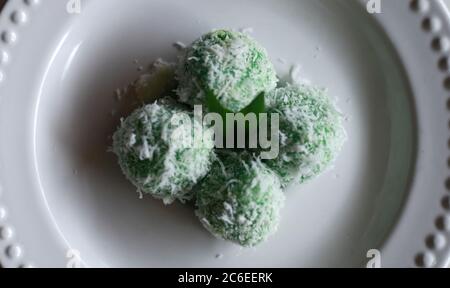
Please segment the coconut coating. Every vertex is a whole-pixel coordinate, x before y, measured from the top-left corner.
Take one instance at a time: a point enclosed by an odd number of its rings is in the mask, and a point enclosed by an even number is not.
[[[137,97],[137,99],[144,103],[151,103],[165,96],[169,95],[176,89],[177,85],[175,78],[175,70],[176,64],[165,61],[161,59],[156,59],[158,60],[154,61],[145,74],[139,76],[139,77],[132,85],[133,90]]]
[[[206,229],[219,238],[225,239],[246,247],[253,247],[262,242],[276,230],[280,217],[280,212],[285,200],[278,177],[259,161],[246,154],[222,153],[213,165],[210,173],[197,187],[196,213]]]
[[[214,154],[213,149],[214,143],[212,130],[201,130],[201,124],[192,118],[191,114],[187,113],[179,106],[166,98],[138,109],[123,121],[113,137],[113,151],[118,157],[120,166],[128,179],[137,187],[139,192],[150,195],[163,200],[166,205],[177,199],[183,202],[192,199],[192,187],[208,173]],[[195,128],[199,132],[202,137],[193,137]],[[184,119],[178,115],[185,115]]]
[[[233,112],[238,112],[249,105],[261,92],[267,92],[276,88],[278,79],[273,65],[270,61],[266,50],[246,34],[225,30],[218,30],[203,36],[186,49],[180,59],[176,74],[179,81],[179,86],[177,93],[180,101],[192,105],[198,105],[205,104],[205,91],[212,91],[223,107]]]
[[[283,187],[291,183],[302,183],[316,176],[325,170],[334,160],[337,156],[346,138],[346,134],[342,122],[342,116],[336,109],[334,105],[324,90],[314,88],[303,85],[290,85],[286,87],[277,89],[268,94],[266,98],[269,113],[278,113],[280,117],[280,127],[279,131],[280,145],[280,153],[276,159],[263,161],[280,176]]]

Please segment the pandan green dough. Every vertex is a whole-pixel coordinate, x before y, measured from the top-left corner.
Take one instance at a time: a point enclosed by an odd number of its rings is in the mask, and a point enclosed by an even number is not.
[[[192,187],[208,173],[214,156],[213,148],[214,143],[212,130],[203,130],[202,137],[192,137],[194,129],[201,131],[201,124],[196,120],[194,121],[192,115],[184,111],[180,106],[166,98],[136,110],[128,118],[123,121],[113,137],[113,151],[117,156],[123,172],[126,176],[138,189],[143,194],[147,194],[164,201],[164,203],[169,204],[176,200],[183,202],[193,199]],[[187,113],[187,121],[172,121],[182,112]]]
[[[280,113],[280,127],[279,131],[280,145],[280,152],[278,158],[271,160],[264,160],[265,164],[278,174],[284,187],[291,183],[302,183],[320,174],[335,160],[346,138],[346,134],[342,122],[342,116],[336,109],[331,100],[323,90],[303,85],[290,85],[283,88],[279,88],[266,95],[266,103],[268,107],[268,113]]]
[[[227,30],[219,30],[207,34],[203,36],[186,49],[180,59],[176,75],[180,85],[177,91],[180,102],[192,105],[205,104],[205,91],[212,91],[223,107],[233,112],[238,112],[249,105],[261,92],[267,92],[275,89],[278,81],[274,66],[270,61],[266,50],[246,34]]]
[[[245,247],[253,247],[266,240],[269,235],[275,232],[280,219],[280,212],[285,200],[278,177],[260,161],[245,153],[221,152],[208,175],[195,189],[197,194],[196,207],[196,213],[205,228],[218,237],[238,244]]]

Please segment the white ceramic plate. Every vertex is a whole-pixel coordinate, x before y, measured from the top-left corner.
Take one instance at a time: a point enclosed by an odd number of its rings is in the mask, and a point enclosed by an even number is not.
[[[67,0],[12,0],[7,3],[0,18],[0,261],[4,267],[56,267],[76,266],[78,253],[83,265],[95,267],[345,267],[365,266],[376,248],[381,252],[381,266],[386,267],[443,267],[450,263],[450,199],[448,173],[450,67],[450,27],[443,4],[438,0],[381,0],[381,14],[368,14],[364,0],[213,0],[81,0],[81,14],[69,14],[66,8]],[[164,207],[162,203],[148,198],[139,201],[134,189],[121,174],[114,155],[106,152],[113,132],[121,115],[110,115],[118,104],[111,92],[136,78],[137,74],[134,58],[145,64],[159,57],[174,59],[177,51],[171,47],[175,41],[189,42],[212,28],[252,28],[254,37],[267,48],[281,76],[287,75],[292,64],[300,64],[305,77],[318,86],[327,87],[347,117],[346,127],[349,139],[333,170],[306,185],[289,189],[280,229],[268,242],[254,249],[242,249],[214,238],[200,226],[191,207],[179,205]]]

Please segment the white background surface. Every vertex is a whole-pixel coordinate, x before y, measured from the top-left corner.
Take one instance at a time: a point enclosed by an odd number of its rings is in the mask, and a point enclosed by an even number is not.
[[[446,1],[446,3],[450,4],[450,0],[445,0]],[[80,61],[76,62],[76,63],[78,63],[79,65]],[[80,53],[83,52],[83,48]],[[72,173],[72,170],[68,172]],[[59,191],[59,190],[55,189],[55,191]],[[89,27],[92,27],[96,25],[90,26]],[[140,47],[141,45],[136,45]],[[90,65],[86,65],[90,67]],[[67,89],[63,89],[63,90],[67,90]],[[120,17],[116,18],[119,19]],[[90,49],[87,49],[86,51]],[[88,61],[85,62],[88,63]],[[397,20],[397,18],[395,20]],[[120,49],[118,49],[119,51]],[[104,244],[103,242],[102,244]],[[82,29],[79,29],[82,30]],[[147,51],[146,51],[147,54]],[[63,66],[60,66],[63,67]],[[104,198],[101,198],[104,199]],[[213,254],[210,254],[213,255]],[[77,74],[79,74],[77,73]],[[152,219],[150,218],[150,219]],[[221,251],[223,251],[221,250]],[[1,0],[0,0],[1,1]],[[24,38],[25,39],[25,38]],[[102,43],[103,44],[103,43]],[[103,45],[102,46],[103,46]],[[119,47],[120,48],[120,47]],[[90,54],[89,54],[90,55]],[[58,67],[59,67],[59,66]],[[65,67],[65,66],[64,67]],[[51,78],[51,77],[50,77]],[[56,77],[55,77],[56,78]],[[53,79],[53,78],[52,79]],[[109,91],[109,90],[108,90]],[[109,98],[108,98],[109,99]],[[45,106],[45,105],[44,106]],[[49,146],[50,147],[50,146]],[[102,146],[103,147],[103,146]],[[122,203],[121,203],[122,204]],[[216,250],[216,249],[215,249]]]
[[[282,0],[215,1],[201,0],[178,1],[174,0],[128,1],[126,6],[122,0],[91,0],[88,8],[68,25],[68,15],[64,12],[66,0],[45,0],[27,28],[21,30],[20,46],[33,52],[16,54],[8,79],[16,79],[17,83],[8,82],[13,91],[4,95],[30,95],[26,97],[13,97],[0,106],[0,130],[11,134],[2,134],[2,139],[22,139],[8,146],[17,151],[30,151],[20,165],[35,168],[24,181],[23,171],[31,169],[16,167],[0,168],[2,179],[9,179],[10,186],[3,185],[6,191],[19,191],[7,199],[11,211],[27,211],[15,224],[23,247],[41,247],[25,251],[36,267],[65,266],[67,247],[78,250],[87,266],[138,267],[191,267],[232,267],[359,266],[368,250],[378,246],[380,236],[388,232],[390,219],[396,219],[404,189],[395,186],[402,185],[397,173],[386,173],[387,168],[397,170],[391,163],[391,150],[397,158],[406,151],[404,143],[391,140],[391,127],[386,107],[406,107],[406,105],[391,105],[390,101],[408,98],[400,96],[408,89],[394,87],[382,79],[397,70],[390,79],[398,79],[399,72],[391,45],[383,45],[386,35],[372,30],[373,24],[366,16],[356,12],[356,1],[340,0]],[[352,138],[348,141],[334,170],[323,176],[331,181],[316,181],[302,187],[304,193],[291,192],[283,213],[283,222],[269,243],[254,251],[241,249],[230,244],[214,240],[199,224],[191,207],[178,205],[168,208],[151,199],[136,201],[135,189],[122,175],[113,154],[107,152],[108,138],[120,122],[119,112],[111,122],[111,109],[126,112],[111,92],[135,79],[133,58],[144,64],[157,58],[174,59],[177,51],[169,48],[176,39],[188,44],[202,32],[217,27],[248,27],[249,23],[256,24],[257,38],[275,59],[282,57],[305,67],[305,77],[321,87],[328,87],[336,98],[343,99],[342,112],[352,116],[346,127]],[[399,6],[408,7],[409,0],[384,1],[386,16],[400,23],[404,14],[411,15],[408,9],[397,10]],[[34,224],[30,227],[57,227],[66,242],[62,244],[58,236],[51,239],[52,231],[38,230],[40,244],[36,244],[36,231],[28,228],[33,220],[52,223]],[[18,163],[16,154],[0,148],[0,159],[6,163]],[[292,42],[292,35],[302,35],[302,50],[298,50],[296,45],[278,45]],[[15,110],[35,106],[34,113],[19,114],[2,112]],[[411,24],[412,38],[420,36],[415,22]],[[280,68],[280,75],[289,73],[289,64]],[[247,13],[254,10],[256,1],[260,4],[257,14]],[[324,48],[315,59],[318,44]],[[43,196],[46,200],[42,209],[38,206]],[[219,262],[214,256],[218,254],[225,255]],[[405,119],[391,123],[413,123]],[[392,183],[386,175],[397,175]],[[409,117],[409,112],[394,115]],[[19,118],[21,124],[12,120],[13,116]],[[323,74],[324,64],[330,73]],[[272,21],[259,21],[270,16]],[[408,161],[395,161],[403,166]],[[319,2],[329,3],[325,9]],[[403,176],[408,170],[400,168]],[[430,65],[436,71],[434,60]],[[394,80],[395,85],[406,86]],[[342,192],[336,193],[336,184]],[[180,30],[181,24],[188,28]]]

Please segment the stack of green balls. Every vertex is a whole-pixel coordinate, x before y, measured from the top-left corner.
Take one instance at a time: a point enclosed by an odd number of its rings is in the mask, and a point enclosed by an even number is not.
[[[163,200],[166,205],[176,200],[183,202],[194,200],[198,217],[207,230],[218,237],[246,247],[253,247],[265,241],[276,229],[280,220],[280,211],[286,199],[282,189],[292,183],[303,183],[324,171],[336,157],[345,138],[341,117],[324,91],[306,86],[290,85],[277,88],[278,80],[275,70],[264,48],[246,34],[225,30],[218,30],[204,35],[184,50],[175,69],[175,77],[178,82],[176,100],[165,98],[140,108],[123,121],[113,138],[113,150],[119,159],[119,163],[125,175],[141,192]],[[192,114],[193,106],[199,104],[208,110],[207,95],[212,93],[223,108],[229,111],[238,112],[249,106],[261,92],[265,92],[266,113],[278,113],[280,117],[280,153],[277,159],[269,160],[262,159],[253,151],[234,151],[214,149],[214,136],[211,129],[203,128],[200,142],[190,146],[184,145],[202,124]],[[184,111],[190,121],[172,121],[174,116]]]

